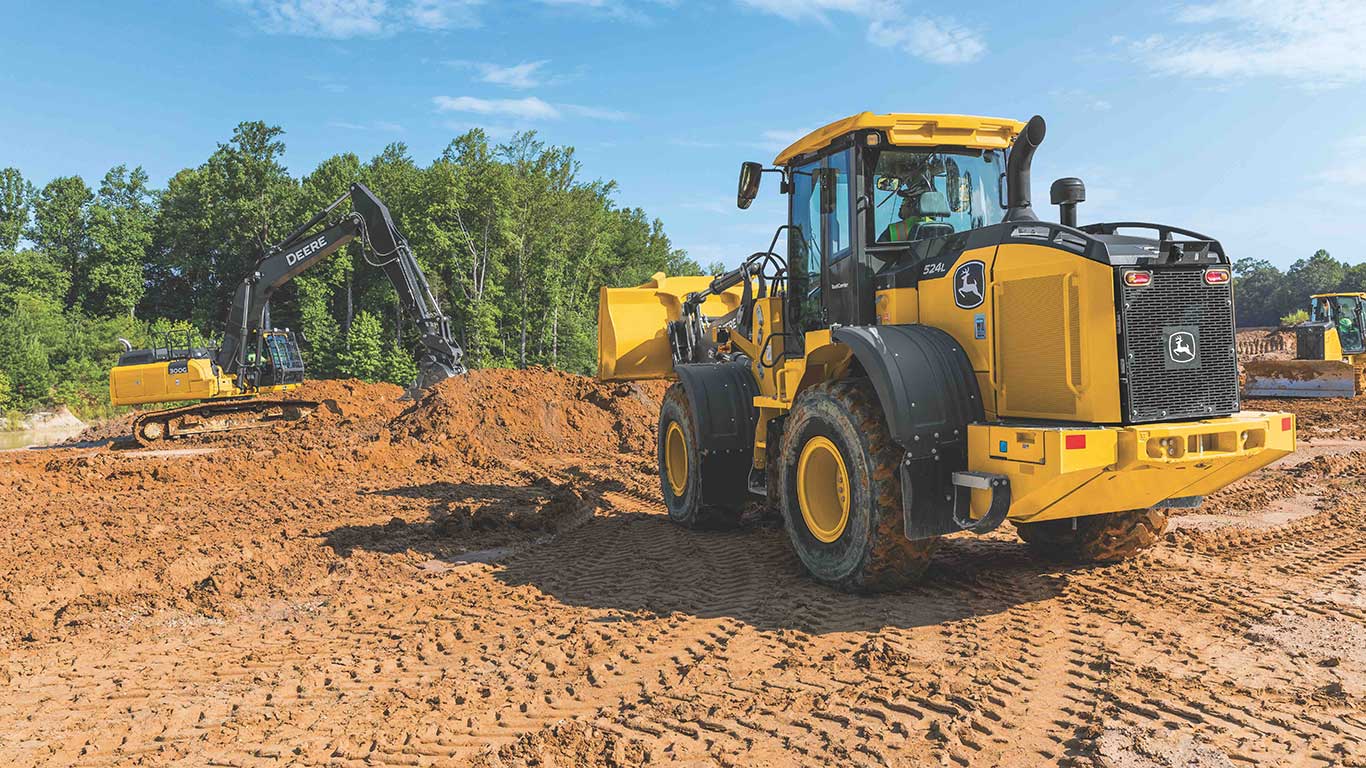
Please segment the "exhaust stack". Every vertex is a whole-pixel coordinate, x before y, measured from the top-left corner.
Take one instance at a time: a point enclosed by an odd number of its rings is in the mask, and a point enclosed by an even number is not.
[[[1041,116],[1037,115],[1031,118],[1012,144],[1007,163],[1007,209],[1005,221],[1037,221],[1038,219],[1031,206],[1031,168],[1033,155],[1044,139],[1046,132],[1046,124]]]

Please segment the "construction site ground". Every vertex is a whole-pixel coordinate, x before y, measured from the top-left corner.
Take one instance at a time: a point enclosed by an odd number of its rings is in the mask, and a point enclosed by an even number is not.
[[[1306,450],[1177,516],[1157,548],[1118,566],[1077,566],[1041,560],[1020,544],[1009,525],[986,537],[954,536],[943,544],[920,587],[874,598],[837,593],[804,578],[780,525],[755,508],[736,532],[696,533],[670,525],[660,501],[652,435],[663,384],[607,385],[569,374],[486,370],[446,382],[417,402],[401,401],[399,387],[312,381],[297,396],[325,402],[305,424],[144,449],[118,439],[128,422],[100,425],[75,446],[0,454],[0,765],[384,766],[871,765],[916,766],[1362,766],[1366,752],[1366,401],[1250,402],[1249,407],[1297,412]]]

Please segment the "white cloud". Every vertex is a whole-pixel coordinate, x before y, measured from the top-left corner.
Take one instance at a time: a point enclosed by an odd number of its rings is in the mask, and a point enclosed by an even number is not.
[[[1137,61],[1162,74],[1220,80],[1251,78],[1285,79],[1308,89],[1326,89],[1366,80],[1366,3],[1359,0],[1216,0],[1183,4],[1175,11],[1176,21],[1205,29],[1174,37],[1155,35],[1137,41],[1126,41]]]
[[[623,111],[573,104],[560,104],[559,107],[564,111],[580,117],[605,121],[618,122],[632,119],[633,115]]]
[[[872,43],[886,47],[900,48],[917,57],[933,63],[944,64],[968,63],[979,59],[986,53],[986,44],[977,33],[950,19],[944,18],[918,17],[903,21],[873,21],[868,28],[868,38]]]
[[[766,130],[761,135],[759,140],[751,143],[750,145],[762,150],[777,153],[785,149],[807,134],[805,131],[777,130]]]
[[[980,60],[987,51],[987,45],[980,33],[951,18],[911,13],[905,0],[737,0],[743,5],[796,22],[809,21],[830,24],[832,15],[841,14],[853,16],[867,22],[867,39],[875,45],[902,50],[920,59],[939,64],[960,64]]]
[[[482,4],[482,0],[414,0],[407,10],[407,16],[415,25],[423,29],[436,30],[477,27],[479,23],[475,10],[477,6]]]
[[[355,123],[343,121],[331,121],[327,123],[328,127],[358,131],[370,131],[390,133],[401,133],[405,130],[402,125],[394,122],[382,121],[375,121],[367,123]]]
[[[1313,176],[1316,180],[1344,186],[1366,186],[1366,146],[1366,135],[1358,135],[1340,142],[1341,151],[1332,154],[1335,164]]]
[[[529,120],[559,119],[561,114],[560,110],[539,98],[533,97],[518,99],[484,99],[467,96],[454,97],[446,96],[436,96],[433,100],[438,112],[461,112],[485,115],[507,116]]]
[[[552,79],[543,71],[549,60],[528,61],[512,65],[504,65],[495,63],[463,60],[453,60],[446,63],[452,66],[473,69],[478,73],[478,80],[486,83],[519,89],[531,89],[550,83]]]
[[[404,0],[398,3],[387,0],[236,0],[236,4],[247,12],[261,29],[267,33],[336,39],[382,37],[409,29],[441,30],[479,25],[474,11],[484,0]]]
[[[623,121],[633,118],[629,113],[610,109],[574,104],[552,104],[534,96],[518,99],[487,99],[468,96],[437,96],[432,100],[438,112],[454,112],[507,117],[525,121],[556,120],[568,115],[601,121]]]

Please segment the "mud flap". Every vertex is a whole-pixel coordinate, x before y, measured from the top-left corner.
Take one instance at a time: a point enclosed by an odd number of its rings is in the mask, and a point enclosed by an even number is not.
[[[701,457],[702,496],[704,503],[722,505],[734,503],[736,498],[748,492],[757,417],[752,401],[758,393],[757,384],[747,362],[678,365],[674,368],[687,395],[698,430],[698,450]]]
[[[906,512],[904,530],[908,539],[919,540],[964,531],[981,535],[996,529],[1006,519],[1012,499],[1009,479],[1002,475],[981,472],[955,471],[950,474],[948,489],[941,488],[941,473],[909,458],[901,463],[900,473],[903,508]],[[978,520],[971,517],[971,490],[990,490],[991,501],[985,515]]]

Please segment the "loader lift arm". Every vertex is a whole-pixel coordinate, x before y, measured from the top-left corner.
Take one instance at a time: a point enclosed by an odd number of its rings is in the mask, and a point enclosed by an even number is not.
[[[256,361],[265,360],[263,330],[270,329],[269,304],[272,295],[285,284],[353,241],[359,241],[365,250],[367,262],[382,267],[399,296],[405,312],[413,319],[420,333],[417,388],[425,388],[451,376],[464,374],[463,351],[452,337],[449,319],[442,312],[407,242],[395,226],[387,206],[363,184],[354,183],[349,191],[267,250],[237,289],[216,362],[226,374],[238,377],[239,388],[256,387],[261,371]],[[349,198],[352,210],[340,221],[320,231],[313,230]]]

